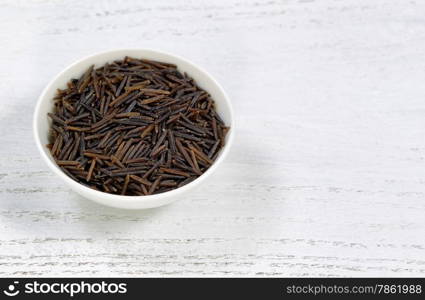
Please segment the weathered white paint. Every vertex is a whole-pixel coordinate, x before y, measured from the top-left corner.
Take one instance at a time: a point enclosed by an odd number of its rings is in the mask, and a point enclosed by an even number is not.
[[[425,24],[425,2],[400,0],[242,1],[5,1],[0,3],[0,215],[0,276],[60,275],[65,276],[241,276],[264,275],[291,276],[425,276]],[[133,212],[110,209],[86,201],[70,191],[48,170],[39,157],[32,139],[31,119],[35,101],[42,89],[53,76],[72,61],[94,52],[120,47],[152,47],[175,53],[192,60],[210,71],[229,92],[236,112],[237,136],[229,158],[211,182],[183,201],[155,210]]]

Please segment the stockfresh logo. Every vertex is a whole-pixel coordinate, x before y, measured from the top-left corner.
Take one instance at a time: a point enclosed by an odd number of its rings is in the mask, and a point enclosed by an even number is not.
[[[127,293],[127,283],[119,283],[100,281],[102,282],[87,282],[83,281],[66,283],[67,282],[44,282],[36,280],[32,281],[27,281],[18,288],[19,281],[14,281],[13,284],[9,284],[2,292],[9,297],[13,297],[19,294],[56,294],[69,295],[71,298],[78,294],[123,294]]]
[[[3,293],[8,296],[12,297],[18,295],[20,292],[18,288],[17,287],[19,283],[19,281],[14,281],[13,284],[9,284],[7,288],[8,289],[3,290]]]

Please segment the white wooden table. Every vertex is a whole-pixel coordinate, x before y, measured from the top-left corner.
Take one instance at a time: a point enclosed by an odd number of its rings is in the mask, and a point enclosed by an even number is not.
[[[425,2],[400,0],[292,1],[257,0],[185,1],[27,1],[2,0],[0,7],[0,276],[384,276],[425,276],[425,20]],[[231,97],[236,112],[237,136],[229,157],[212,181],[183,201],[158,209],[143,211],[126,211],[103,207],[77,196],[49,171],[39,156],[32,137],[32,116],[35,103],[42,89],[53,76],[76,59],[103,50],[126,47],[149,47],[179,54],[206,68],[221,82]]]

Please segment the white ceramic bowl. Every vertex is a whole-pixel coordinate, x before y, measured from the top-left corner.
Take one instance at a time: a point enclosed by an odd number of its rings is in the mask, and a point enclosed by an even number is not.
[[[177,56],[154,50],[142,49],[119,49],[100,53],[86,57],[74,63],[58,74],[47,86],[39,97],[34,114],[33,126],[35,141],[43,159],[54,173],[60,177],[70,188],[82,196],[98,203],[117,208],[132,209],[141,209],[157,207],[164,205],[185,197],[192,190],[206,180],[217,168],[223,161],[232,144],[234,132],[234,121],[232,107],[228,97],[216,80],[204,70],[187,60]],[[53,98],[58,88],[64,89],[68,81],[73,78],[78,78],[93,64],[97,67],[115,60],[124,58],[126,56],[155,60],[176,64],[179,70],[194,78],[198,85],[209,93],[215,101],[217,111],[230,130],[227,135],[225,145],[213,165],[202,175],[190,183],[174,190],[159,194],[144,196],[121,196],[98,191],[87,187],[75,181],[62,172],[55,162],[47,148],[49,132],[51,123],[47,115],[53,108]]]

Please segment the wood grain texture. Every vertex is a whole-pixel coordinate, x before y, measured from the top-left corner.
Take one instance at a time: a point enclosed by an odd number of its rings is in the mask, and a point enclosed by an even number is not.
[[[0,276],[395,276],[425,276],[425,58],[425,2],[395,0],[299,1],[239,0],[224,1],[5,1],[0,2],[0,91]],[[237,125],[235,144],[227,160],[210,181],[183,201],[155,210],[132,212],[106,208],[83,199],[68,189],[43,164],[33,142],[31,123],[35,102],[42,89],[53,76],[74,60],[97,51],[125,47],[145,47],[156,48],[182,55],[209,70],[227,90],[234,104]]]

